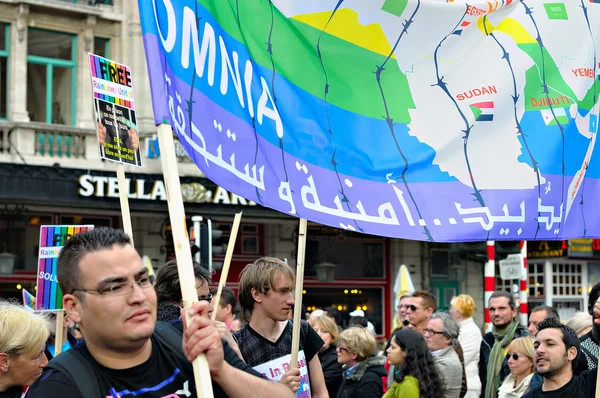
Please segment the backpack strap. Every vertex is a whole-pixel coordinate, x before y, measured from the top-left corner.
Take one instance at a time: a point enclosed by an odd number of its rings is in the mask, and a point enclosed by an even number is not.
[[[155,335],[159,341],[168,347],[170,352],[181,360],[185,363],[189,362],[183,353],[182,342],[182,334],[174,327],[168,324],[161,322],[157,322],[155,329]]]
[[[101,389],[96,372],[92,366],[81,353],[76,350],[72,349],[62,353],[51,360],[44,369],[44,374],[41,376],[42,380],[53,370],[57,371],[66,375],[74,382],[83,397],[98,398],[103,398]]]

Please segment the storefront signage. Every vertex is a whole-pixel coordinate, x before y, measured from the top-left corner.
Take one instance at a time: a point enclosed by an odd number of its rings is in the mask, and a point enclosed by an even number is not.
[[[566,241],[558,240],[560,241],[528,241],[528,258],[543,258],[562,257],[566,256],[567,252],[567,246]]]
[[[587,239],[573,239],[569,240],[569,246],[568,251],[569,257],[600,257],[600,239],[593,239],[589,238]]]
[[[196,182],[181,184],[182,194],[184,202],[193,203],[204,203],[234,205],[242,205],[255,206],[256,203],[229,192],[218,185],[214,191],[208,189],[201,184]],[[79,185],[78,192],[80,196],[87,197],[98,197],[119,198],[118,181],[116,177],[100,176],[86,174],[79,177]],[[167,201],[166,189],[163,181],[158,179],[152,181],[148,181],[144,179],[132,179],[126,178],[127,194],[129,199],[146,200],[158,200]]]

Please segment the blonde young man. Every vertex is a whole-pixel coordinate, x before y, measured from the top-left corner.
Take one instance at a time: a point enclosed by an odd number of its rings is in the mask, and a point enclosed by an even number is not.
[[[245,362],[269,379],[278,380],[294,392],[306,396],[310,389],[310,397],[328,397],[318,353],[324,342],[306,321],[301,321],[300,345],[298,369],[290,369],[290,361],[292,345],[292,322],[287,318],[294,304],[293,288],[295,283],[295,275],[291,267],[282,261],[275,258],[263,257],[246,266],[240,276],[239,299],[244,319],[249,323],[233,335],[237,342]]]

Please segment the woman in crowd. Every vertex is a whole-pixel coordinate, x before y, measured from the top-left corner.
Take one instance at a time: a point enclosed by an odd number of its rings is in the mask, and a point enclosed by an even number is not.
[[[577,312],[574,316],[565,322],[565,325],[571,328],[577,333],[578,337],[580,337],[588,333],[592,329],[593,321],[592,317],[590,314],[583,312]]]
[[[321,362],[324,377],[327,390],[330,397],[336,397],[338,391],[342,380],[342,366],[337,360],[337,352],[336,347],[338,342],[339,336],[337,327],[334,321],[330,318],[326,316],[318,316],[313,321],[313,328],[325,342],[318,355]]]
[[[514,340],[509,344],[508,351],[509,358],[508,363],[511,372],[500,387],[498,394],[498,398],[519,398],[528,390],[531,380],[534,374],[534,363],[535,353],[533,339],[528,337],[522,337]]]
[[[28,311],[23,306],[0,300],[0,398],[20,398],[26,386],[30,385],[37,379],[48,362],[44,352],[46,342],[49,336],[50,322],[45,316]]]
[[[391,344],[387,351],[387,355],[388,361],[396,368],[393,384],[384,396],[384,398],[439,398],[443,397],[444,386],[433,359],[421,334],[414,330],[400,329],[394,333]]]
[[[365,327],[355,326],[342,331],[339,337],[340,341],[337,347],[337,359],[339,363],[343,364],[343,381],[337,394],[337,398],[380,398],[383,394],[383,385],[382,378],[387,374],[384,367],[385,358],[381,356],[377,357],[374,354],[376,347],[376,341],[372,334]]]
[[[453,298],[451,301],[450,315],[458,322],[460,333],[459,331],[458,341],[462,349],[467,386],[467,392],[464,398],[479,398],[481,391],[481,384],[478,367],[480,349],[482,338],[481,332],[472,318],[475,311],[475,303],[472,297],[468,295],[463,294]]]

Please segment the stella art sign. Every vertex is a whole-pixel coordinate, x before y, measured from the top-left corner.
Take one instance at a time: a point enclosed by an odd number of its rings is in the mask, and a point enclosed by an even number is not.
[[[184,202],[193,203],[204,203],[234,205],[241,205],[256,206],[255,202],[246,199],[240,196],[231,193],[219,186],[213,191],[208,189],[199,183],[181,183],[182,194]],[[116,177],[100,176],[86,174],[79,177],[79,184],[78,195],[85,197],[104,197],[119,199],[118,181]],[[163,181],[158,179],[151,181],[147,181],[144,179],[134,179],[126,178],[127,193],[128,199],[149,200],[156,200],[167,201],[166,189]]]

